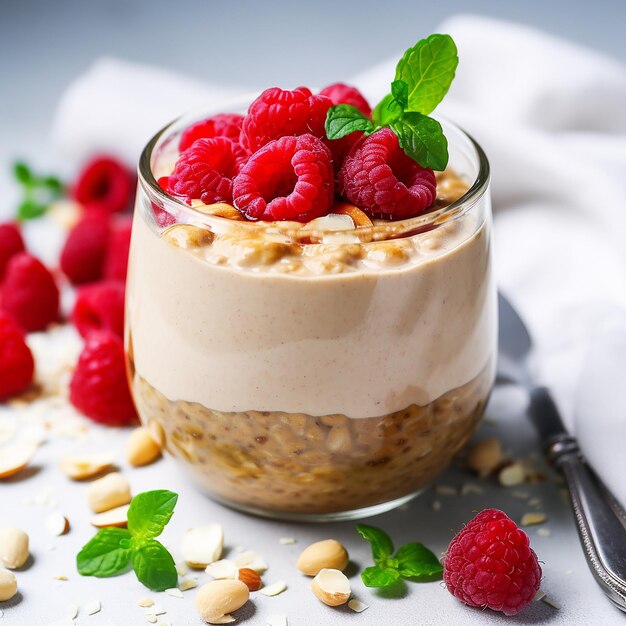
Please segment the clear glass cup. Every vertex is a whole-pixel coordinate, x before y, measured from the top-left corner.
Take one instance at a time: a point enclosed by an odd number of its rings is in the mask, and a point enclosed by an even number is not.
[[[245,222],[219,216],[227,207],[191,207],[163,193],[156,180],[174,162],[179,132],[194,121],[224,111],[246,111],[250,98],[223,103],[173,122],[152,139],[141,156],[128,279],[126,341],[131,386],[141,418],[209,496],[229,506],[269,517],[316,520],[355,518],[393,508],[415,496],[446,467],[476,429],[494,381],[497,326],[496,292],[491,262],[491,218],[488,162],[481,148],[456,125],[441,119],[449,143],[450,165],[462,178],[439,183],[443,194],[462,182],[467,189],[458,200],[412,219],[341,231],[342,222],[310,224]]]

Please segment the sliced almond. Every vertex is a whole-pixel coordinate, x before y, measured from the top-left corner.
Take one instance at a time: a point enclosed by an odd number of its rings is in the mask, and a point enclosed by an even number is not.
[[[263,587],[258,592],[266,596],[271,597],[278,595],[283,592],[287,589],[287,584],[283,581],[278,581]]]
[[[194,588],[196,588],[198,584],[197,581],[191,578],[183,578],[179,584],[179,588],[181,591],[185,591]]]
[[[65,516],[56,510],[48,516],[45,521],[46,529],[54,536],[60,536],[67,533],[70,528],[69,522]]]
[[[517,462],[514,462],[504,467],[498,474],[498,480],[501,485],[507,487],[516,486],[525,483],[525,471],[523,465]]]
[[[265,620],[267,626],[287,626],[287,619],[286,615],[278,614],[268,616]]]
[[[135,467],[145,466],[155,461],[161,454],[161,446],[153,437],[150,431],[146,428],[142,427],[137,427],[130,435],[126,444],[126,457],[129,463]]]
[[[182,556],[184,560],[191,568],[202,569],[221,558],[223,549],[224,535],[222,526],[216,523],[211,523],[200,527],[192,528],[186,531],[183,536],[181,548]]]
[[[192,201],[192,207],[202,213],[226,218],[234,220],[241,221],[245,219],[241,212],[231,205],[226,203],[218,203],[207,205],[203,203],[199,203],[194,206]]]
[[[87,489],[87,498],[90,508],[96,513],[100,513],[130,503],[131,499],[130,487],[127,480],[118,472],[113,472],[91,483]]]
[[[177,587],[173,587],[175,588],[169,588],[165,590],[165,593],[173,597],[175,597],[179,599],[183,599],[184,597],[181,590]]]
[[[351,230],[355,230],[355,223],[350,215],[344,214],[330,214],[314,219],[307,223],[301,230],[309,230],[330,231],[330,232]]]
[[[222,559],[209,564],[204,571],[215,579],[237,579],[238,568],[234,562],[226,559]]]
[[[348,605],[349,608],[354,611],[358,613],[360,613],[370,607],[357,599],[353,598],[354,599],[349,600]]]
[[[28,466],[34,455],[38,447],[36,444],[28,443],[30,444],[14,444],[3,447],[0,451],[0,479],[8,478],[22,471]]]
[[[154,605],[154,601],[148,598],[140,598],[137,603],[140,607],[146,608],[151,607]]]
[[[91,518],[90,523],[97,528],[114,527],[123,528],[127,526],[127,517],[130,504],[126,504],[98,514]]]
[[[95,600],[85,605],[85,611],[87,615],[93,615],[101,611],[101,603],[99,600]]]
[[[320,601],[329,606],[338,606],[347,603],[350,597],[351,592],[350,583],[347,577],[341,571],[334,569],[322,569],[315,577],[311,584],[311,589],[313,593]]]
[[[369,227],[374,225],[371,220],[359,207],[347,202],[340,202],[332,206],[332,213],[347,215],[351,217],[356,227]]]
[[[62,457],[59,463],[59,467],[65,475],[74,480],[85,480],[94,477],[111,468],[114,460],[114,455],[110,453],[99,453],[87,456],[79,456],[69,455]]]
[[[543,524],[546,520],[546,515],[541,512],[528,512],[523,515],[520,522],[521,526],[527,526]]]
[[[501,443],[498,439],[491,437],[478,442],[469,449],[467,456],[467,464],[469,468],[480,476],[484,477],[492,473],[502,461],[502,447]]]
[[[268,568],[268,565],[264,559],[255,551],[249,550],[250,551],[245,551],[237,555],[234,560],[235,565],[240,569],[243,568],[248,568],[253,570],[262,575]]]

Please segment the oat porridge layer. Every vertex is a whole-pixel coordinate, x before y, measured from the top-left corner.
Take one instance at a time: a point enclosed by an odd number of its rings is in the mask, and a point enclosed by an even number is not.
[[[162,433],[167,450],[184,464],[203,490],[227,504],[278,513],[319,514],[355,510],[400,498],[425,486],[446,466],[471,435],[483,411],[492,381],[491,372],[488,366],[477,377],[461,387],[451,390],[425,406],[409,405],[404,409],[384,416],[354,419],[338,414],[319,416],[268,411],[223,412],[185,401],[171,401],[138,375],[134,379],[134,393],[141,414],[155,432]]]

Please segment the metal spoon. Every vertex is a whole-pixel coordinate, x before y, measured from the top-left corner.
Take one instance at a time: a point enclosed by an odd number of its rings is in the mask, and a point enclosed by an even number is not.
[[[583,459],[576,439],[567,432],[548,389],[535,383],[529,365],[529,358],[532,348],[532,341],[526,326],[506,298],[499,294],[499,339],[498,380],[520,385],[528,392],[530,400],[529,413],[542,441],[547,460],[564,475],[568,489],[580,540],[584,550],[587,562],[595,579],[610,600],[621,610],[626,612],[626,513],[616,500]]]

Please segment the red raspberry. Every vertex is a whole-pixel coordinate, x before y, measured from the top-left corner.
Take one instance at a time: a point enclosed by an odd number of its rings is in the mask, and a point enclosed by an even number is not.
[[[72,321],[82,337],[86,338],[92,333],[99,330],[110,330],[122,338],[124,330],[124,306],[125,288],[123,283],[116,281],[103,281],[85,286],[79,289],[72,314]]]
[[[506,615],[514,615],[530,603],[540,586],[542,571],[535,553],[529,546],[529,537],[502,511],[495,509],[487,509],[478,514],[452,540],[446,553],[444,565],[444,580],[449,591],[462,602],[470,606],[485,608],[501,611]]]
[[[20,230],[16,224],[11,223],[0,224],[0,281],[3,276],[10,258],[17,253],[23,251],[25,248]]]
[[[52,322],[58,319],[59,311],[59,290],[51,273],[39,260],[25,252],[20,252],[11,258],[7,267],[2,284],[2,291],[0,304],[2,309],[10,316],[28,333],[45,329]]]
[[[73,405],[86,416],[100,423],[117,426],[129,424],[136,419],[136,411],[131,397],[126,374],[123,340],[111,331],[100,331],[89,334],[70,383],[70,399]]]
[[[290,135],[301,135],[307,133],[319,138],[325,138],[324,126],[327,112],[332,104],[330,99],[322,95],[313,95],[307,87],[300,87],[292,91],[284,90],[276,87],[265,90],[250,106],[247,114],[243,121],[241,137],[241,143],[252,154],[271,140]]]
[[[198,139],[203,138],[226,137],[237,143],[239,139],[244,115],[229,113],[215,115],[209,118],[195,123],[183,131],[179,144],[179,150],[182,152],[192,145]]]
[[[85,214],[82,218],[70,232],[66,240],[60,256],[60,266],[62,270],[73,284],[78,284],[99,280],[102,276],[104,264],[108,248],[111,230],[111,224],[109,215],[99,211],[92,211]]]
[[[26,343],[22,331],[15,322],[5,315],[0,315],[0,402],[24,390],[32,381],[34,370],[34,362],[31,352]]]
[[[330,152],[323,142],[310,134],[295,136],[287,136],[270,142],[251,156],[248,162],[234,181],[233,193],[236,206],[250,218],[257,220],[290,220],[307,221],[327,213],[333,200],[334,184],[333,171]]]
[[[420,166],[399,147],[398,138],[390,128],[383,128],[358,143],[346,158],[339,173],[339,181],[341,192],[352,202],[371,216],[392,219],[408,218],[417,215],[426,209],[434,202],[436,195],[436,181],[433,171]]]
[[[181,154],[172,173],[168,178],[167,185],[167,191],[171,194],[182,198],[189,203],[193,199],[199,199],[206,204],[212,204],[218,202],[232,202],[232,181],[239,171],[247,156],[241,147],[225,137],[218,137],[210,139],[199,139],[190,147]]]
[[[134,175],[121,163],[110,156],[97,156],[88,162],[83,168],[78,177],[72,190],[72,194],[75,200],[81,204],[88,210],[95,209],[110,213],[124,210],[129,206],[132,198],[134,186]]]
[[[370,117],[372,112],[370,105],[357,88],[341,83],[335,83],[326,87],[320,91],[320,95],[324,95],[331,99],[333,104],[348,104],[354,106],[362,112],[365,116]]]
[[[113,223],[108,245],[104,267],[104,278],[124,282],[126,278],[129,254],[132,225],[132,217],[125,216],[120,218]]]

